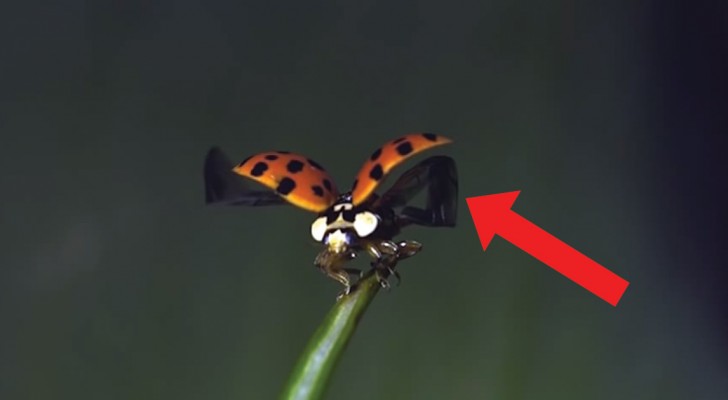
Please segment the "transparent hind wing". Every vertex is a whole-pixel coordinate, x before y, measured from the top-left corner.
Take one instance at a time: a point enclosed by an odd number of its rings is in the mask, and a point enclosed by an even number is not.
[[[434,227],[452,227],[456,224],[458,200],[458,181],[456,164],[453,158],[445,156],[434,156],[424,160],[402,174],[392,187],[377,200],[376,206],[392,208],[405,207],[399,212],[400,226],[412,224]],[[425,207],[423,208],[408,205],[411,200],[424,189],[427,190]]]

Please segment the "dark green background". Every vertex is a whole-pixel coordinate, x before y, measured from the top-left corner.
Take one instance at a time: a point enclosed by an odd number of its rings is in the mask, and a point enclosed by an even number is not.
[[[666,2],[475,2],[447,5],[443,2],[156,2],[102,1],[5,5],[0,11],[0,113],[1,260],[0,399],[270,399],[278,393],[304,345],[340,289],[312,267],[317,248],[309,236],[310,214],[291,207],[219,209],[203,207],[202,160],[209,146],[219,145],[238,161],[258,151],[285,149],[306,154],[330,169],[340,187],[348,187],[364,159],[382,143],[411,131],[439,132],[456,140],[445,151],[459,162],[461,194],[457,229],[409,229],[404,237],[424,242],[424,253],[401,265],[403,286],[376,298],[333,378],[330,399],[716,399],[728,392],[724,276],[718,231],[726,216],[718,190],[726,183],[716,158],[725,150],[723,107],[711,97],[725,71],[707,58],[726,53],[719,8],[700,10]],[[513,209],[632,282],[620,305],[615,309],[498,237],[484,254],[465,206],[464,197],[522,189]]]

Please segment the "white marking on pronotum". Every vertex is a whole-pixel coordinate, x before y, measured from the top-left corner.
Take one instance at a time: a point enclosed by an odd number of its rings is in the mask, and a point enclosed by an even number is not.
[[[334,206],[333,210],[339,212],[337,211],[346,210],[351,210],[353,207],[354,206],[350,203],[342,203]]]
[[[323,239],[328,227],[326,223],[326,217],[319,217],[312,223],[311,228],[311,232],[312,236],[315,240],[320,242]]]
[[[379,222],[379,218],[373,213],[367,211],[363,211],[355,215],[354,228],[357,233],[358,237],[365,237],[369,235],[375,231],[377,227]]]

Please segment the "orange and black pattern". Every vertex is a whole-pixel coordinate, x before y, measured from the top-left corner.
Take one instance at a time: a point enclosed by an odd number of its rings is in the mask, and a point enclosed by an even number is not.
[[[387,143],[373,152],[370,157],[364,164],[357,175],[352,187],[352,202],[355,206],[365,202],[378,186],[385,178],[390,171],[407,159],[425,150],[452,142],[449,138],[431,133],[412,133]]]
[[[274,151],[256,154],[246,159],[232,169],[238,174],[256,181],[268,187],[292,204],[309,211],[318,212],[323,212],[334,203],[338,196],[338,191],[332,179],[322,166],[316,162],[304,156],[286,151]]]

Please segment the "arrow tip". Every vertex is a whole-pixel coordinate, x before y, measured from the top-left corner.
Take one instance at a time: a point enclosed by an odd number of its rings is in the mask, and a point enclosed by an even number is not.
[[[471,197],[466,198],[467,205],[484,251],[488,246],[495,234],[501,220],[510,210],[516,199],[520,193],[520,190],[516,191],[487,195]]]

